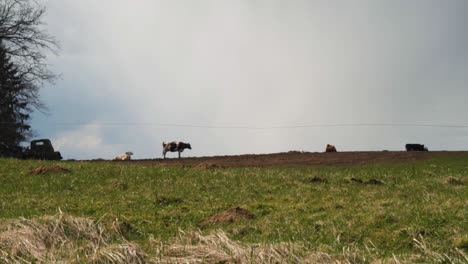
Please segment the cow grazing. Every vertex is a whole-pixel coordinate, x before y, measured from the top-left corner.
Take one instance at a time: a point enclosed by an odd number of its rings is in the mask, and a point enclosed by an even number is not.
[[[169,152],[178,152],[178,156],[180,159],[181,155],[181,152],[183,152],[185,148],[186,149],[191,149],[191,145],[188,143],[178,142],[174,141],[172,142],[163,142],[163,154],[164,160],[166,157],[166,153]]]
[[[335,147],[335,146],[328,144],[327,144],[326,148],[326,152],[337,152],[336,148]]]
[[[405,147],[407,151],[428,151],[428,148],[421,144],[406,144]]]
[[[121,154],[115,157],[114,160],[117,161],[122,161],[131,160],[131,156],[134,154],[131,152],[126,152],[123,154]]]

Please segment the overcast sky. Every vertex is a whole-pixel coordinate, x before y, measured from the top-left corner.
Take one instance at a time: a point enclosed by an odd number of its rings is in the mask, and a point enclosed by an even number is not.
[[[411,0],[308,1],[242,0],[223,1],[135,0],[42,0],[48,11],[45,21],[49,32],[61,42],[62,50],[59,57],[48,57],[52,68],[62,76],[54,86],[45,86],[41,94],[50,114],[35,114],[32,122],[39,138],[51,138],[64,157],[78,159],[109,158],[126,151],[135,152],[134,158],[161,158],[162,142],[174,140],[191,142],[193,150],[184,152],[183,156],[200,156],[279,152],[292,150],[323,151],[327,143],[336,145],[338,151],[365,150],[402,150],[405,143],[422,143],[434,150],[451,150],[468,149],[468,128],[407,127],[403,126],[362,126],[289,128],[293,126],[347,124],[413,124],[468,125],[468,0]],[[162,126],[157,124],[176,124],[185,126]]]

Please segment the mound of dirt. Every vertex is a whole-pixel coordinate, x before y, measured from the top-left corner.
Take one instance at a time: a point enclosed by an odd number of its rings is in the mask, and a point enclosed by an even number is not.
[[[52,165],[48,166],[44,165],[40,165],[32,169],[29,173],[31,175],[40,175],[50,173],[67,173],[71,172],[71,170],[57,165]]]
[[[355,183],[367,185],[380,185],[384,184],[384,182],[380,180],[376,179],[370,179],[366,181],[364,181],[360,179],[355,178],[351,178],[350,181]]]
[[[308,179],[309,182],[312,183],[326,183],[327,181],[326,179],[318,176],[314,176],[314,177]]]
[[[244,219],[250,220],[255,218],[255,217],[252,213],[245,209],[240,207],[235,207],[220,213],[211,216],[202,222],[202,225],[216,224],[223,223],[232,223],[239,220]]]

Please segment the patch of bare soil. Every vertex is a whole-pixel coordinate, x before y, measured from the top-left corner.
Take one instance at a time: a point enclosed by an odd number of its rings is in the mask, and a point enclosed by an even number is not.
[[[203,170],[208,169],[217,169],[224,168],[223,166],[213,163],[201,162],[203,163],[197,164],[195,168]]]
[[[255,218],[255,217],[252,213],[245,209],[240,207],[235,207],[223,212],[211,216],[202,222],[202,225],[216,224],[223,223],[232,223],[239,220],[245,219],[250,220]]]
[[[47,166],[45,165],[41,165],[32,169],[29,173],[31,175],[39,175],[51,173],[67,173],[71,172],[71,170],[57,165],[51,165]]]
[[[442,157],[455,157],[458,155],[466,155],[467,152],[458,152],[436,151],[423,152],[387,151],[361,152],[315,153],[294,151],[287,153],[278,153],[270,154],[226,156],[202,157],[198,157],[163,159],[131,160],[124,164],[135,164],[149,166],[165,166],[188,167],[204,169],[208,168],[212,168],[267,167],[300,167],[323,166],[349,166],[374,164],[405,163]]]

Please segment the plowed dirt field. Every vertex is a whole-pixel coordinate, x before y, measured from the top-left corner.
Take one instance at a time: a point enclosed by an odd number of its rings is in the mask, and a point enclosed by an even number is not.
[[[293,152],[269,154],[248,155],[226,156],[199,157],[156,159],[137,160],[127,161],[124,163],[133,164],[139,164],[161,166],[178,166],[187,167],[210,168],[243,167],[295,167],[349,165],[383,164],[394,163],[404,163],[421,160],[443,157],[455,157],[467,152],[432,151],[428,152],[381,151],[383,152],[349,152],[327,153]]]

